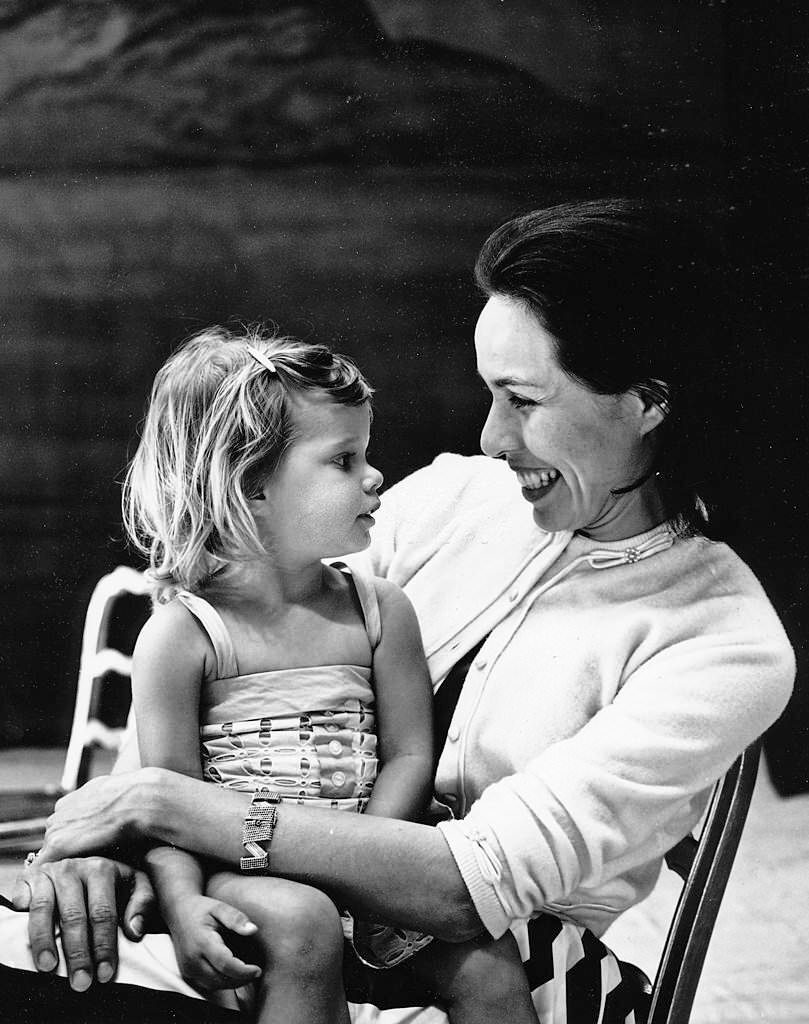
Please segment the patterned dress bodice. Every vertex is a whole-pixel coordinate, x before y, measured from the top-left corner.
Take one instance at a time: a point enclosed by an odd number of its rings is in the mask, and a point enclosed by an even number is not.
[[[203,779],[225,787],[249,791],[265,786],[276,789],[285,801],[343,810],[362,811],[368,802],[377,774],[378,763],[371,667],[340,664],[239,674],[232,643],[222,618],[206,600],[184,591],[177,597],[196,616],[209,637],[216,653],[218,678],[203,684],[200,700],[200,732]],[[380,639],[379,611],[372,579],[356,574],[350,576],[360,601],[372,650]]]

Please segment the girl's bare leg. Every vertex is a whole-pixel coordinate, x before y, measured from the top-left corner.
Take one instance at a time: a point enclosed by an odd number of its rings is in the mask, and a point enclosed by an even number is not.
[[[467,943],[453,944],[435,940],[413,959],[414,970],[434,994],[437,1001],[446,1008],[451,1024],[540,1024],[532,1001],[526,975],[512,932],[507,933],[497,941],[485,936]]]
[[[344,939],[339,914],[331,900],[318,889],[289,881],[261,876],[242,876],[227,872],[214,874],[208,881],[207,895],[232,905],[247,915],[258,927],[256,938],[263,955],[264,973],[258,985],[258,995],[254,1020],[259,1024],[350,1024],[342,976]]]

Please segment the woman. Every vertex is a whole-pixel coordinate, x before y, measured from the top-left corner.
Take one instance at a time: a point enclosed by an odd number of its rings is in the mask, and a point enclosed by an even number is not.
[[[271,873],[318,886],[364,916],[427,931],[447,941],[515,933],[544,1024],[624,1019],[632,1008],[615,960],[595,937],[652,889],[664,854],[696,824],[713,783],[784,708],[795,675],[792,651],[778,619],[752,573],[727,546],[709,539],[704,473],[718,470],[707,445],[717,426],[712,419],[727,367],[717,357],[718,334],[709,312],[716,306],[687,239],[678,241],[674,225],[629,201],[563,205],[513,219],[487,239],[475,269],[487,300],[474,332],[479,370],[493,402],[480,439],[486,458],[445,455],[387,492],[368,556],[375,571],[404,586],[419,614],[439,715],[449,726],[436,774],[437,827],[281,807],[269,853]],[[103,859],[46,863],[104,850],[132,859],[135,840],[175,844],[235,866],[241,855],[245,797],[154,769],[90,783],[58,804],[39,860],[18,888],[17,905],[30,906],[32,945],[41,970],[54,965],[52,915],[56,901],[75,990],[110,976],[115,956],[111,918],[114,878],[123,879],[124,920],[131,936],[144,906],[140,875]],[[349,985],[362,1020],[405,1020],[370,1008],[430,1003],[418,986],[418,955],[404,978],[395,971],[368,979],[349,963]],[[132,967],[139,955],[127,944],[119,980],[143,981]],[[0,932],[0,961],[33,969],[23,955],[12,958]],[[13,985],[38,993],[32,974],[16,973]],[[435,1009],[405,1019],[442,1020]],[[145,983],[183,991],[165,979]],[[94,922],[88,939],[86,907]]]

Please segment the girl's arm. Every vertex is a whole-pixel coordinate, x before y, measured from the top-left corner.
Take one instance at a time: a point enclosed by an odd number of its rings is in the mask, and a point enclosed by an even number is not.
[[[140,754],[143,765],[169,769],[200,780],[199,701],[201,681],[214,669],[215,655],[190,612],[177,601],[158,609],[146,624],[137,641],[133,657],[132,688]],[[241,935],[252,935],[257,928],[236,908],[204,895],[205,875],[195,856],[173,845],[153,845],[146,854],[146,863],[156,890],[160,908],[173,939],[182,976],[200,988],[232,987],[253,980],[260,974],[259,968],[245,963],[234,956],[221,937],[221,932],[229,930]]]
[[[381,766],[366,813],[392,818],[415,819],[427,809],[433,775],[432,687],[415,612],[405,594],[389,581],[375,580],[382,624],[382,638],[374,654],[373,669]]]
[[[157,608],[140,633],[133,653],[132,692],[141,762],[143,766],[161,767],[200,779],[199,733],[198,729],[200,684],[208,668],[209,651],[207,643],[191,614],[181,603],[176,601]],[[146,855],[146,862],[157,891],[164,918],[172,932],[184,899],[202,893],[204,881],[202,870],[194,857],[182,850],[155,845]]]

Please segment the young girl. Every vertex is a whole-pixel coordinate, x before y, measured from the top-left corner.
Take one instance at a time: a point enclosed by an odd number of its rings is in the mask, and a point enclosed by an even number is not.
[[[344,934],[367,965],[388,968],[424,949],[413,961],[454,1021],[536,1021],[524,973],[510,935],[504,940],[455,945],[432,942],[428,936],[341,916],[329,896],[308,886],[260,874],[267,869],[276,803],[284,800],[406,819],[419,817],[428,803],[433,767],[430,682],[413,607],[396,585],[322,561],[366,548],[383,476],[367,462],[372,391],[352,361],[321,347],[250,329],[239,336],[214,328],[191,339],[173,354],[157,374],[140,444],[124,481],[124,520],[128,533],[149,560],[156,607],[136,643],[133,666],[133,696],[141,761],[255,793],[244,835],[243,875],[206,871],[191,854],[172,848],[153,848],[146,857],[184,977],[198,989],[235,988],[256,981],[254,1019],[260,1022],[342,1024],[349,1020],[343,981]],[[504,983],[492,986],[491,957],[500,965],[494,975]],[[502,970],[503,957],[513,966],[509,976]]]

